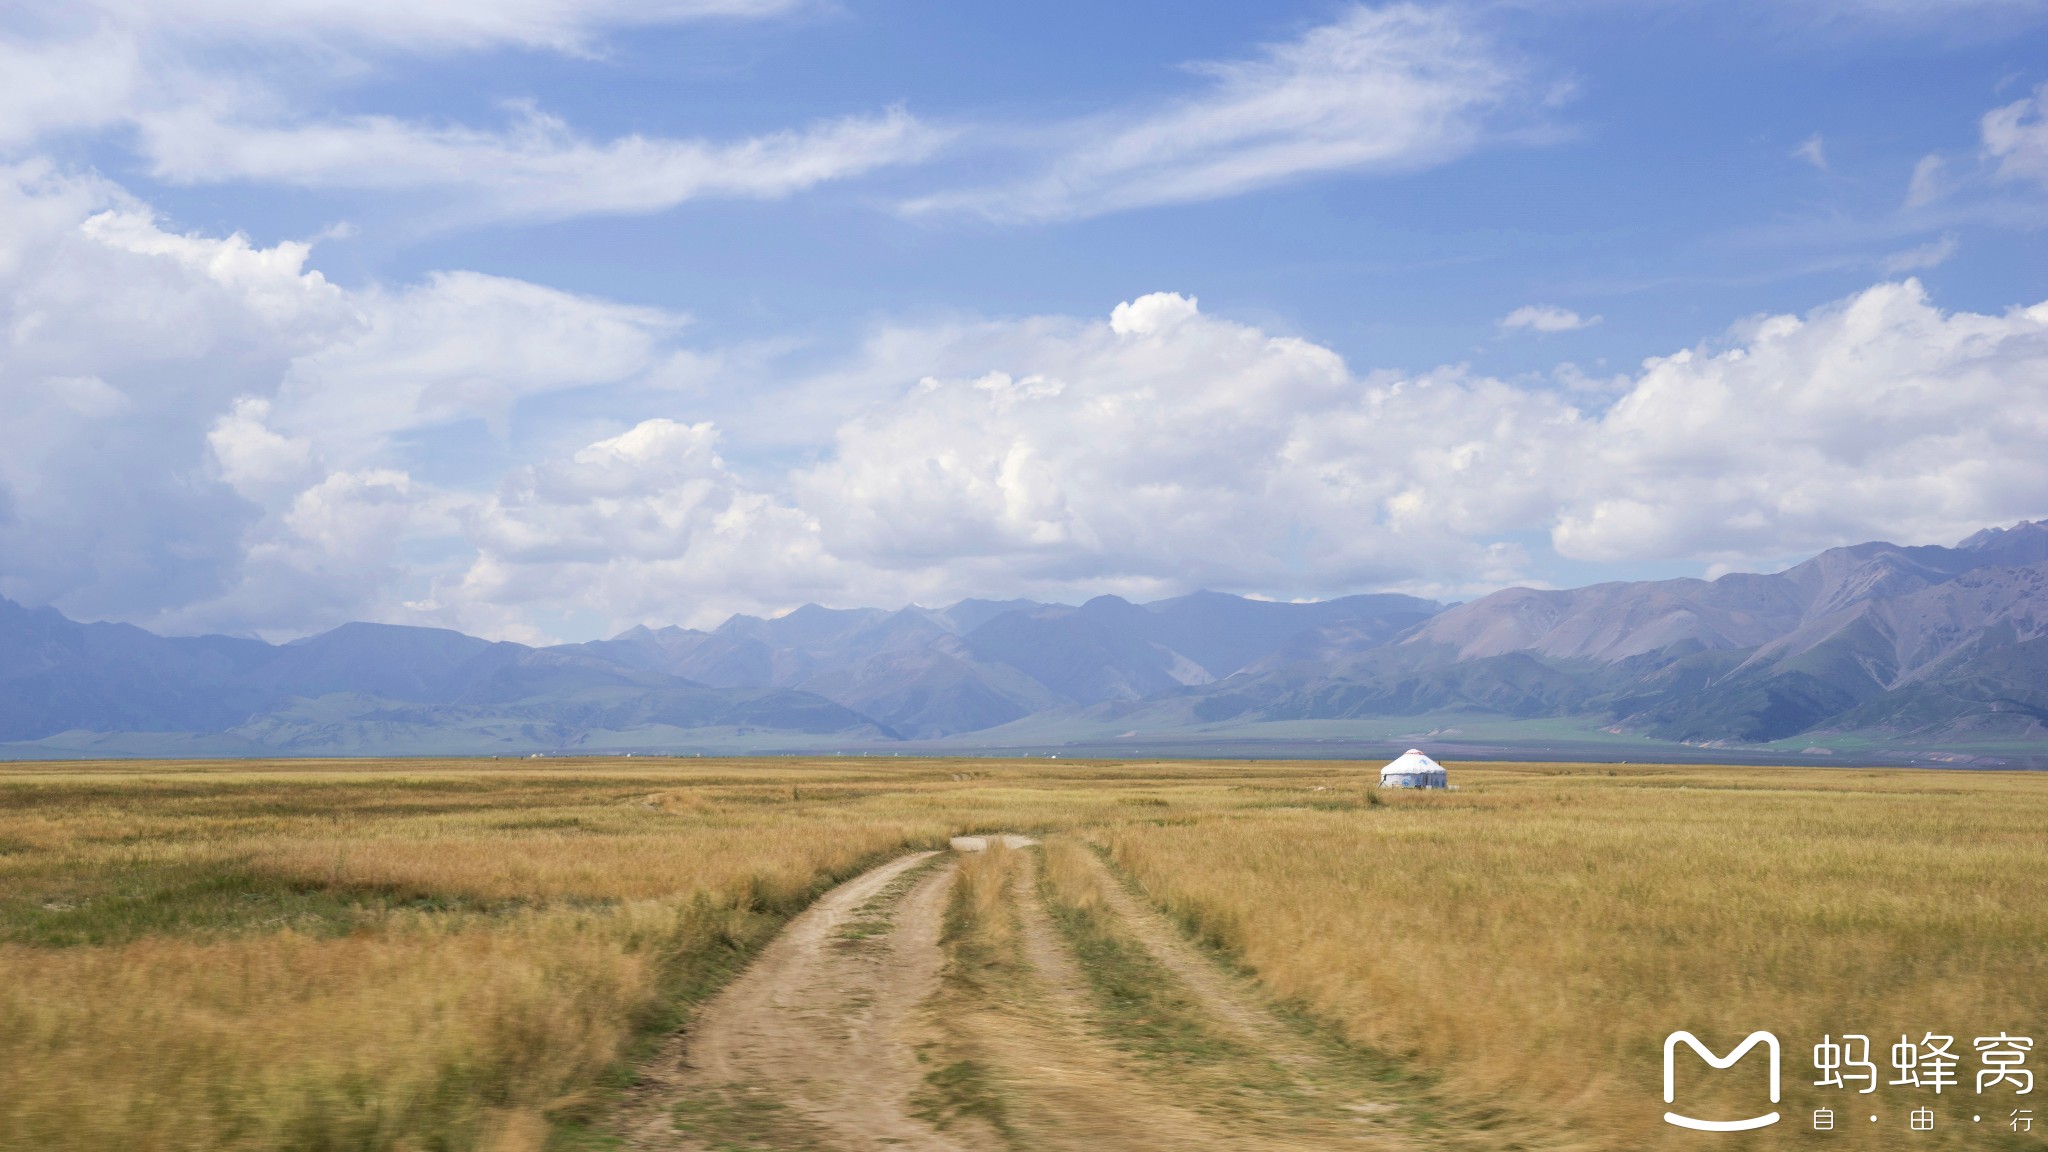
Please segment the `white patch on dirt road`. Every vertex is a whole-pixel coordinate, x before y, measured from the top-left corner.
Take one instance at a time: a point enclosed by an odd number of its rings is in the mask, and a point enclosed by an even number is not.
[[[1004,846],[1011,849],[1018,849],[1035,845],[1039,841],[1022,835],[1005,833],[998,837],[986,836],[961,836],[951,838],[949,845],[956,852],[979,852],[986,851],[992,839],[1000,839]]]

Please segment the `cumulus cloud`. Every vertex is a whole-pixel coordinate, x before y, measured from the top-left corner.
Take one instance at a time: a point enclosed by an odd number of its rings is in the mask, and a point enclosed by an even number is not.
[[[0,150],[27,145],[50,133],[103,127],[121,121],[133,106],[143,80],[139,47],[131,36],[105,29],[54,42],[29,41],[0,36],[0,74],[8,78],[0,88]]]
[[[1555,305],[1540,304],[1518,307],[1499,320],[1496,325],[1504,332],[1526,331],[1540,333],[1552,333],[1577,330],[1593,326],[1601,322],[1601,316],[1586,318],[1575,312]]]
[[[441,273],[408,285],[343,289],[308,267],[304,246],[178,232],[104,182],[17,168],[0,185],[0,593],[165,627],[292,634],[353,618],[445,623],[497,635],[538,637],[542,620],[713,622],[731,610],[772,611],[806,601],[889,604],[977,595],[1166,595],[1204,585],[1293,597],[1392,587],[1460,596],[1526,577],[1532,559],[1514,542],[1547,532],[1557,553],[1588,561],[1740,564],[1878,536],[1929,542],[2048,511],[2048,303],[1995,315],[1942,311],[1914,280],[1882,284],[1806,315],[1759,318],[1597,390],[1490,378],[1451,367],[1418,374],[1358,371],[1325,346],[1212,315],[1186,294],[1139,295],[1098,317],[1045,316],[884,327],[820,378],[830,385],[775,393],[815,434],[794,453],[751,454],[672,389],[609,393],[606,412],[643,411],[571,440],[545,407],[570,393],[638,388],[690,354],[683,317],[476,273]],[[444,453],[457,429],[496,426],[493,450],[456,469]]]
[[[1650,362],[1610,407],[1588,407],[1557,392],[1444,370],[1412,377],[1354,373],[1326,349],[1204,315],[1192,300],[1167,294],[1137,299],[1100,324],[1019,324],[1002,369],[978,376],[929,379],[842,427],[829,460],[796,475],[794,504],[813,515],[832,554],[873,569],[952,575],[951,594],[998,590],[996,582],[1118,581],[1164,593],[1203,583],[1297,594],[1376,586],[1459,588],[1517,578],[1522,559],[1502,537],[1547,528],[1559,553],[1591,561],[1757,560],[1866,539],[1951,540],[1979,526],[2048,512],[2048,363],[2048,304],[1997,316],[1941,312],[1916,282],[1884,284],[1807,316],[1758,319],[1707,345]]]
[[[1748,323],[1725,350],[1691,349],[1650,362],[1629,393],[1596,422],[1584,443],[1574,492],[1562,500],[1552,537],[1560,553],[1591,561],[1663,556],[1753,558],[1876,537],[1928,542],[1952,539],[1964,527],[2040,515],[2048,506],[2048,303],[1998,316],[1941,312],[1916,281],[1880,285],[1805,317],[1775,316]]]
[[[217,418],[207,433],[207,444],[222,479],[243,496],[259,502],[279,490],[294,490],[313,478],[316,463],[309,438],[282,436],[267,425],[271,405],[268,400],[252,396],[236,398],[228,413]]]
[[[629,603],[646,619],[711,619],[751,602],[930,603],[967,595],[1166,595],[1206,584],[1299,596],[1387,586],[1460,595],[1526,577],[1529,559],[1508,539],[1545,530],[1560,555],[1595,562],[1745,563],[1877,537],[1930,543],[2047,511],[2048,304],[1995,316],[1940,311],[1915,281],[1883,284],[1807,315],[1758,318],[1706,344],[1649,362],[1614,401],[1445,370],[1413,376],[1354,372],[1326,348],[1203,314],[1195,299],[1167,293],[1133,299],[1100,320],[1036,318],[895,334],[869,354],[1001,365],[979,373],[930,375],[843,423],[818,463],[751,482],[718,460],[710,427],[658,424],[633,430],[634,453],[611,441],[553,471],[543,467],[498,498],[490,519],[499,535],[441,602],[471,597],[510,613],[525,595],[567,595],[582,609]]]
[[[813,598],[838,599],[863,576],[824,550],[816,522],[807,513],[749,487],[718,455],[718,432],[707,422],[688,424],[655,417],[561,458],[517,469],[494,494],[468,507],[463,518],[476,555],[464,571],[437,584],[432,610],[465,625],[520,624],[533,604],[586,611],[613,622],[674,619],[710,625],[735,611],[761,611]]]
[[[239,557],[227,567],[217,596],[173,611],[169,619],[194,626],[235,619],[268,630],[365,615],[391,620],[461,624],[531,638],[538,634],[511,613],[446,609],[419,595],[438,580],[475,567],[469,557],[487,547],[485,499],[462,483],[426,483],[413,476],[412,462],[436,469],[433,430],[468,421],[482,422],[503,442],[518,404],[548,394],[633,379],[656,367],[681,318],[656,310],[590,299],[515,280],[457,271],[437,274],[399,291],[371,289],[350,295],[358,322],[288,362],[264,396],[239,396],[208,432],[207,445],[221,479],[262,510],[242,532]]]
[[[353,318],[337,288],[299,267],[300,251],[254,248],[241,236],[202,242],[164,232],[147,235],[148,210],[101,180],[58,175],[42,165],[0,168],[0,372],[0,552],[0,592],[32,602],[62,601],[78,611],[147,616],[155,607],[203,598],[217,589],[222,568],[233,565],[251,511],[229,486],[205,481],[205,434],[237,395],[271,389],[292,357],[347,329]]]
[[[1246,60],[1197,64],[1192,71],[1209,78],[1208,90],[1167,106],[1119,111],[1069,128],[1064,146],[1036,173],[1014,182],[929,197],[905,205],[909,213],[970,212],[1000,219],[1040,220],[1091,216],[1144,206],[1208,200],[1334,171],[1405,171],[1437,165],[1468,152],[1488,135],[1489,123],[1523,79],[1456,9],[1398,4],[1379,8],[1355,7],[1339,19]]]
[[[1046,317],[924,332],[928,362],[958,363],[964,346],[1001,357],[1011,370],[921,379],[891,401],[843,422],[822,460],[783,476],[746,478],[723,461],[712,426],[654,419],[563,458],[520,470],[470,516],[476,560],[460,578],[438,582],[432,602],[448,619],[474,622],[514,616],[534,600],[630,621],[679,619],[709,625],[733,610],[776,610],[810,598],[840,603],[940,602],[976,594],[1161,596],[1202,584],[1324,592],[1384,582],[1459,583],[1511,576],[1520,551],[1471,537],[1542,511],[1527,503],[1531,478],[1549,469],[1553,433],[1580,418],[1553,398],[1450,372],[1417,379],[1357,379],[1329,349],[1203,315],[1194,299],[1163,292],[1131,300],[1094,322]],[[1458,493],[1431,491],[1422,477],[1450,474],[1470,479]],[[899,332],[891,357],[917,337]]]
[[[207,282],[270,324],[288,329],[310,320],[337,320],[346,314],[343,294],[318,273],[303,269],[312,248],[304,242],[283,241],[268,250],[254,247],[247,236],[238,233],[222,238],[163,231],[153,211],[124,205],[93,214],[78,224],[79,235],[103,248],[148,258],[164,272],[176,269]]]
[[[400,289],[343,290],[306,266],[307,246],[170,231],[150,210],[104,182],[33,165],[0,171],[0,393],[0,595],[168,626],[294,629],[382,611],[392,591],[425,578],[392,558],[407,540],[456,539],[450,494],[411,480],[397,440],[419,430],[466,420],[499,423],[523,398],[630,377],[657,364],[681,318],[474,273],[446,273]]]
[[[2048,304],[1999,316],[1941,312],[1915,281],[1881,285],[1806,317],[1778,316],[1745,324],[1720,341],[1651,362],[1603,412],[1549,391],[1445,370],[1416,377],[1356,376],[1325,349],[1202,315],[1191,300],[1164,295],[1133,301],[1104,325],[1034,330],[999,373],[928,381],[841,429],[832,459],[797,476],[797,504],[815,514],[833,553],[870,564],[942,565],[1055,578],[1066,573],[1292,591],[1499,577],[1515,558],[1482,546],[1521,529],[1548,528],[1560,553],[1593,561],[1759,559],[1873,537],[1948,540],[1978,526],[2048,511],[2048,363]]]
[[[1192,299],[1159,293],[1121,306],[1110,319],[1022,343],[1007,369],[968,379],[927,378],[896,402],[848,422],[838,433],[832,459],[795,477],[798,504],[815,515],[833,552],[858,561],[986,580],[1005,570],[1042,584],[1103,578],[1163,590],[1187,583],[1272,584],[1285,581],[1288,556],[1332,585],[1421,578],[1426,572],[1486,562],[1461,532],[1517,496],[1482,479],[1457,507],[1435,517],[1408,501],[1414,475],[1494,464],[1508,486],[1546,449],[1538,430],[1570,414],[1544,397],[1509,395],[1488,382],[1446,376],[1370,383],[1355,379],[1329,349],[1203,316]],[[1524,427],[1529,438],[1502,447],[1482,429]],[[1467,402],[1478,391],[1506,405]]]
[[[374,288],[353,297],[360,321],[350,332],[294,359],[284,373],[271,422],[283,432],[316,437],[333,459],[356,463],[373,458],[396,434],[467,419],[481,419],[502,435],[512,408],[527,396],[623,380],[654,366],[667,337],[685,322],[682,317],[656,309],[629,306],[572,294],[523,281],[469,272],[445,272],[395,292]]]

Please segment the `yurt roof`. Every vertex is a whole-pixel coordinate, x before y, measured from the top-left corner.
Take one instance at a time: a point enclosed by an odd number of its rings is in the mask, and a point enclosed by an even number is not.
[[[1431,771],[1443,771],[1441,765],[1419,750],[1411,749],[1382,768],[1382,773],[1415,773]]]

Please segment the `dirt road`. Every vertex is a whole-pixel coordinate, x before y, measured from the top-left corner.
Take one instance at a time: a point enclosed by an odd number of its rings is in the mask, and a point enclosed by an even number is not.
[[[652,1150],[799,1149],[967,1152],[1002,1149],[1346,1148],[1452,1146],[1463,1143],[1407,1121],[1415,1100],[1388,1086],[1384,1065],[1366,1067],[1273,1013],[1255,986],[1224,972],[1118,881],[1093,854],[1070,844],[1048,846],[1013,836],[961,838],[950,852],[907,854],[831,891],[791,923],[760,957],[649,1064],[613,1126],[628,1148]],[[948,896],[963,868],[1001,871],[982,890],[1002,898],[978,937],[961,924],[974,910],[956,902],[948,930]],[[981,950],[962,951],[969,935]]]
[[[962,1152],[964,1146],[912,1117],[910,1100],[923,1078],[914,1051],[915,1009],[936,987],[940,963],[937,935],[952,863],[927,851],[898,858],[829,892],[789,924],[745,973],[707,1006],[687,1033],[673,1038],[645,1073],[621,1126],[629,1148],[692,1149],[719,1147],[737,1134],[762,1147],[897,1148],[931,1152]]]

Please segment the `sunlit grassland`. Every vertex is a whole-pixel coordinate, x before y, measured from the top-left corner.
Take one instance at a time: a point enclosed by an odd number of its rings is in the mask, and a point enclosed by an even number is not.
[[[0,774],[0,1144],[7,1149],[535,1148],[573,1126],[638,1039],[676,1019],[822,888],[906,847],[942,845],[948,835],[1007,826],[1061,827],[1139,810],[1121,779],[1147,784],[1153,773],[1080,767],[1040,781],[1030,767],[914,763],[668,762],[645,767],[611,760],[535,766],[514,762],[12,766]]]
[[[1552,1124],[1585,1146],[1609,1148],[1788,1147],[1852,1138],[1859,1146],[2031,1147],[2044,1136],[2008,1132],[2008,1114],[2040,1097],[1974,1092],[1972,1038],[2007,1031],[2048,1043],[2048,775],[1773,769],[1616,769],[1590,766],[1459,772],[1459,792],[1390,794],[1364,812],[1272,811],[1217,814],[1199,821],[1120,825],[1097,834],[1117,864],[1186,923],[1358,1044],[1411,1058],[1442,1077],[1446,1093],[1503,1103],[1526,1124]],[[1706,1137],[1663,1124],[1661,1041],[1683,1027],[1723,1052],[1754,1029],[1770,1029],[1785,1042],[1785,1121],[1755,1135]],[[1887,1085],[1890,1043],[1931,1032],[1956,1035],[1964,1086],[1941,1093]],[[1698,1115],[1738,1118],[1767,1110],[1760,1058],[1742,1072],[1711,1073],[1689,1055],[1680,1079]],[[1871,1035],[1882,1080],[1870,1096],[1813,1087],[1812,1043],[1847,1031]],[[1906,1111],[1926,1104],[1938,1114],[1934,1133],[1908,1133]],[[1811,1131],[1814,1108],[1836,1111],[1836,1132]]]
[[[1365,796],[1370,769],[1340,764],[1089,764],[1064,761],[638,760],[5,766],[0,783],[0,1147],[50,1149],[520,1149],[570,1141],[649,1032],[676,1021],[817,891],[892,853],[975,831],[1067,832],[1094,840],[1151,896],[1346,1038],[1405,1059],[1446,1097],[1508,1112],[1512,1129],[1534,1141],[1599,1148],[1694,1147],[1702,1138],[1661,1125],[1659,1042],[1686,1026],[1722,1049],[1754,1027],[1786,1038],[1786,1123],[1748,1147],[1792,1145],[1816,1101],[1804,1050],[1822,1033],[1948,1031],[1967,1038],[2004,1029],[2048,1041],[2048,777],[1906,771],[1457,767],[1454,794]],[[1929,1146],[2000,1147],[1951,1092]],[[1858,1147],[1901,1142],[1910,1089],[1880,1088],[1886,1123],[1857,1132]]]

